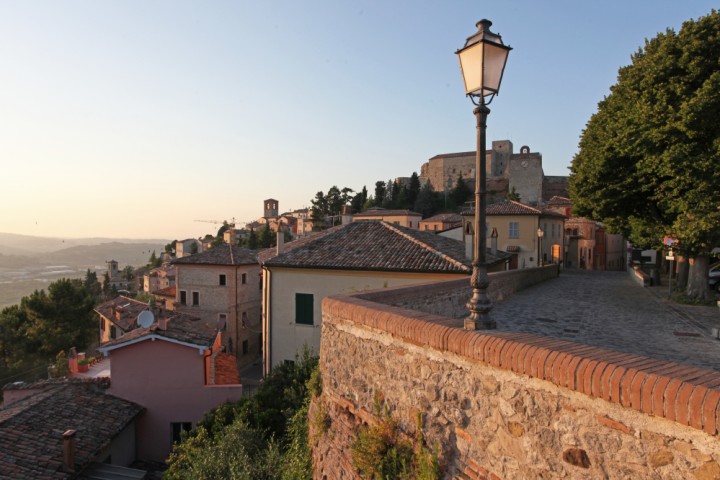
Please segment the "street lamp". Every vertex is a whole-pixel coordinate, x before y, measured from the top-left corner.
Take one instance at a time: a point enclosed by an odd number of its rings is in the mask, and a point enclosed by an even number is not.
[[[473,295],[467,304],[470,314],[464,321],[464,328],[471,330],[496,328],[496,322],[489,316],[492,305],[487,293],[489,282],[486,263],[486,149],[486,118],[490,111],[488,106],[499,90],[508,54],[511,48],[503,44],[500,35],[491,32],[489,28],[493,24],[489,20],[483,19],[476,24],[479,31],[467,39],[463,48],[457,51],[466,93],[476,107],[474,111],[477,122],[477,141],[475,169],[475,206],[472,273],[471,280]]]
[[[542,249],[542,240],[544,236],[544,231],[540,228],[539,227],[537,231],[538,241],[538,266],[542,265],[541,261]]]

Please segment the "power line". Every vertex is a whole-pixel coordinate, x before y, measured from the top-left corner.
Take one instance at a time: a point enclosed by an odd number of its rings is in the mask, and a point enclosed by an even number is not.
[[[15,374],[11,376],[0,379],[0,385],[4,384],[6,381],[16,377],[42,369],[47,369],[49,365],[43,365],[26,371]]]

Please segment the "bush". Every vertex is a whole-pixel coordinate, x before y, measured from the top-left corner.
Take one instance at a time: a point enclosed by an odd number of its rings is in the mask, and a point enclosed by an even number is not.
[[[376,394],[375,401],[375,415],[380,418],[376,424],[362,426],[358,432],[356,439],[351,448],[353,465],[364,478],[382,480],[386,479],[429,480],[438,480],[441,475],[437,455],[429,452],[424,445],[424,437],[422,431],[422,416],[418,413],[417,424],[418,433],[414,447],[412,441],[403,437],[398,421],[392,418],[388,409],[380,399],[380,395]]]
[[[175,445],[168,462],[169,468],[164,478],[173,479],[197,478],[268,479],[302,480],[312,478],[311,454],[308,439],[308,409],[312,392],[319,389],[318,359],[307,347],[296,359],[295,363],[276,367],[261,384],[256,393],[233,404],[225,404],[208,412],[195,430],[189,433],[181,443]]]

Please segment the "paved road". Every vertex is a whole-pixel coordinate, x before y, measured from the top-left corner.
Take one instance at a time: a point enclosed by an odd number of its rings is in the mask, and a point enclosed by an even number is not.
[[[665,298],[667,291],[664,287],[644,288],[635,283],[625,272],[581,272],[565,270],[558,278],[517,293],[503,302],[495,304],[492,314],[500,330],[521,331],[556,337],[600,347],[714,369],[720,371],[720,340],[710,337],[710,328],[720,328],[720,310],[715,307],[684,306],[668,303]]]

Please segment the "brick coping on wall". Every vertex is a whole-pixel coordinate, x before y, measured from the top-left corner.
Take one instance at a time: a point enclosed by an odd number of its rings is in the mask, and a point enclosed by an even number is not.
[[[558,386],[624,406],[649,415],[660,417],[716,435],[720,428],[718,413],[720,402],[720,372],[591,346],[527,333],[507,332],[470,331],[457,327],[459,320],[383,304],[365,299],[374,295],[361,293],[353,295],[336,295],[325,298],[322,304],[323,322],[349,322],[387,333],[396,338],[416,345],[454,354],[501,369],[551,382]]]

